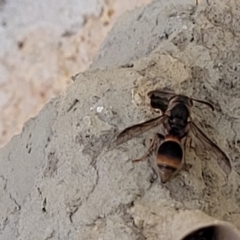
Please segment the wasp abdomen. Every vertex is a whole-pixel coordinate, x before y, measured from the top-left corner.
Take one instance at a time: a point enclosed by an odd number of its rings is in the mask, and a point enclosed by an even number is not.
[[[158,155],[162,155],[166,157],[167,158],[180,159],[178,158],[182,159],[183,155],[183,151],[181,146],[178,142],[173,140],[169,140],[162,143],[158,149]]]
[[[183,151],[181,146],[178,142],[170,140],[171,141],[166,141],[161,144],[158,150],[157,157],[157,167],[158,165],[161,181],[164,183],[168,181],[177,171],[181,166],[183,155]]]

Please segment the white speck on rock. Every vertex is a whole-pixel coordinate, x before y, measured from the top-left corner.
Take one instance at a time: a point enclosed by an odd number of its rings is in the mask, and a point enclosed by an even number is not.
[[[98,108],[97,106],[97,112],[100,113],[102,112],[103,108],[103,106],[99,106]]]

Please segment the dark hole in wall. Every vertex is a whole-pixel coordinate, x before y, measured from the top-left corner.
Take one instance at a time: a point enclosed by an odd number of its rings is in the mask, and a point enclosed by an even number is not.
[[[205,227],[193,232],[194,233],[191,233],[181,240],[218,240],[217,236],[216,229],[215,227]]]

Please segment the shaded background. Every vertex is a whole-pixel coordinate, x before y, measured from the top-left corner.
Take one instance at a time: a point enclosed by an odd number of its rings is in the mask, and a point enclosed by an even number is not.
[[[88,68],[91,63],[93,58],[116,19],[126,11],[134,9],[136,7],[141,6],[150,2],[150,0],[135,0],[131,1],[125,0],[54,0],[50,1],[44,0],[39,1],[23,0],[0,0],[0,113],[0,147],[9,142],[12,136],[20,132],[25,121],[34,116],[38,113],[47,101],[61,93],[71,82],[71,76],[84,71]]]

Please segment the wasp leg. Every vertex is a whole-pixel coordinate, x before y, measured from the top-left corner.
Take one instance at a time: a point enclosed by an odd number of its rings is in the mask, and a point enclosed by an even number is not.
[[[155,149],[155,145],[156,141],[159,137],[161,139],[163,138],[164,140],[164,136],[158,133],[156,134],[155,135],[153,139],[152,139],[148,150],[144,156],[138,159],[132,160],[133,163],[139,162],[145,159],[150,155],[152,154],[152,153]]]
[[[194,150],[195,152],[196,150],[196,149],[194,145],[193,144],[192,138],[190,138],[190,145],[189,143],[190,148]]]
[[[186,136],[185,140],[184,141],[184,152],[183,161],[183,165],[182,169],[188,172],[190,172],[188,171],[192,168],[192,164],[188,164],[186,161],[186,156],[187,142],[188,137]],[[192,143],[192,139],[190,139],[190,146]],[[190,147],[192,148],[191,145]]]

